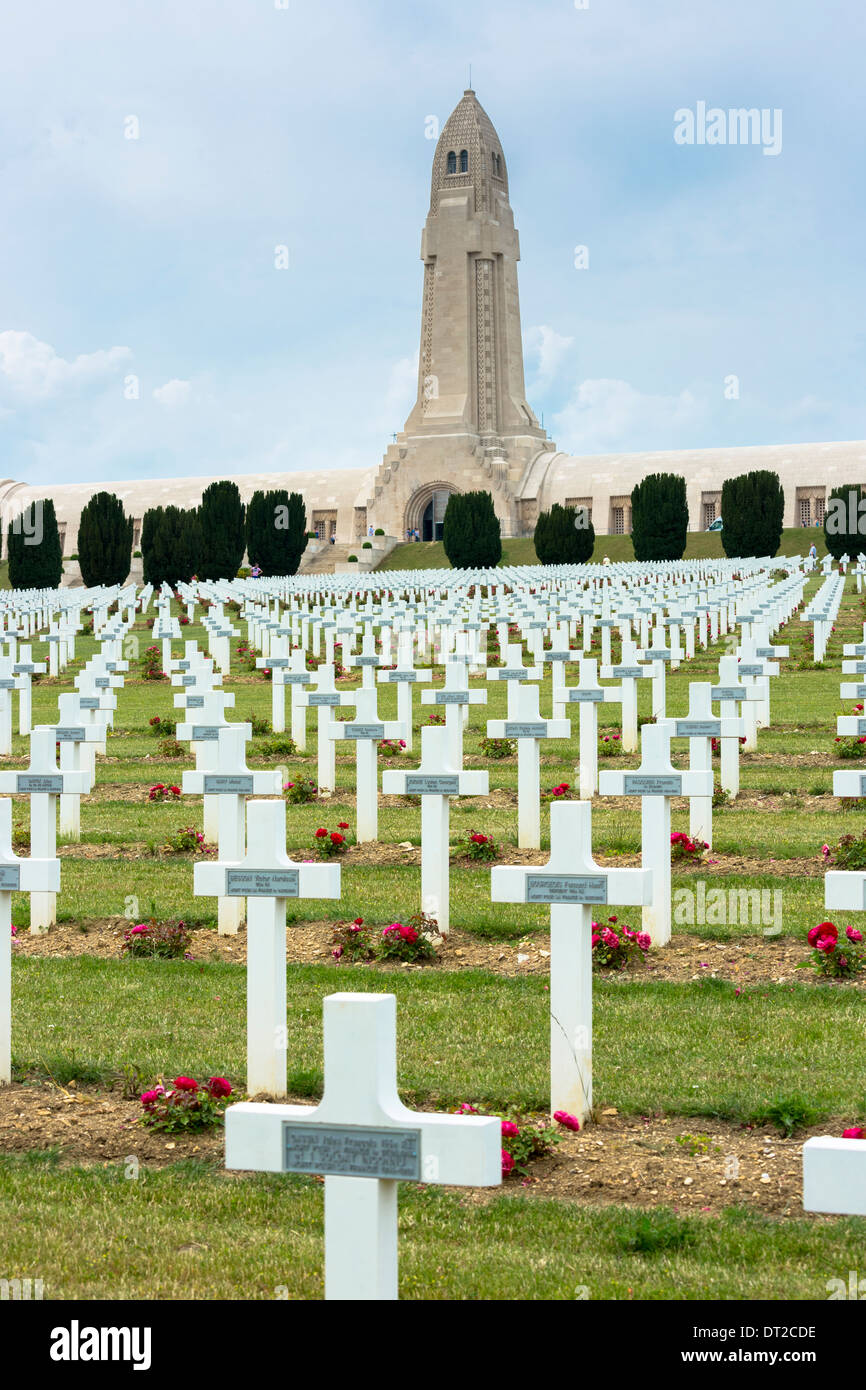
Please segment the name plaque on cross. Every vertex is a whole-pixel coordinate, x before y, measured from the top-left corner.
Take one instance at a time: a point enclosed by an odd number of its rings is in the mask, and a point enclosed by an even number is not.
[[[189,671],[190,665],[189,660],[181,660],[177,662],[177,669],[182,672]]]
[[[0,689],[13,690],[17,686],[14,678],[5,678],[0,678]]]
[[[85,741],[86,737],[86,732],[84,726],[69,726],[67,727],[55,727],[55,741],[60,742],[68,741],[71,742],[78,742]]]
[[[439,704],[464,704],[469,703],[469,696],[468,692],[454,691],[436,691],[434,694],[434,703]]]
[[[595,876],[563,875],[559,876],[527,874],[525,902],[533,903],[606,904],[607,900],[607,875]]]
[[[612,668],[613,677],[622,679],[627,678],[637,679],[647,675],[646,668],[638,666],[624,666],[620,665]]]
[[[420,1130],[396,1130],[383,1127],[366,1127],[349,1125],[319,1126],[303,1123],[283,1122],[283,1171],[300,1172],[333,1176],[347,1176],[394,1180],[420,1181]]]
[[[406,795],[417,794],[459,795],[459,775],[440,775],[406,774]]]
[[[110,676],[96,676],[94,679],[94,686],[97,688],[110,688]]]
[[[660,775],[624,774],[624,794],[646,796],[656,795],[667,796],[682,795],[682,779],[681,775],[672,776],[668,775]]]
[[[220,725],[192,725],[192,737],[191,741],[197,742],[206,741],[218,741]]]
[[[546,725],[542,722],[521,723],[505,721],[504,726],[504,733],[506,738],[518,739],[523,738],[544,738],[546,734]]]
[[[227,869],[226,874],[225,897],[287,897],[297,898],[299,894],[299,870],[254,871]],[[244,780],[242,779],[224,779],[228,780]]]
[[[544,654],[545,661],[550,662],[575,662],[578,658],[578,652],[564,651],[549,651]]]
[[[32,663],[19,663],[14,666],[13,669],[16,674],[31,674],[35,672],[35,665]]]
[[[379,664],[380,658],[374,655],[372,656],[369,655],[365,656],[358,656],[352,659],[352,664],[362,666],[375,666]]]
[[[866,719],[857,719],[857,735],[860,736],[866,735]]]
[[[44,794],[57,795],[63,793],[63,778],[62,773],[56,776],[48,775],[42,775],[18,774],[16,780],[16,788],[18,793],[33,794]]]
[[[303,685],[311,683],[312,678],[309,673],[293,673],[285,676],[283,683],[287,685]]]
[[[522,680],[528,676],[530,668],[522,667],[520,668],[494,668],[497,678],[501,680]]]
[[[314,707],[339,706],[340,702],[340,693],[314,693],[309,694],[309,706]]]
[[[197,682],[197,678],[193,673],[188,675],[182,675],[181,684],[183,687],[194,686]]]
[[[645,660],[650,661],[654,660],[663,661],[671,661],[671,653],[663,649],[646,649],[643,654]]]
[[[690,720],[675,720],[675,737],[721,737],[721,720]]]
[[[394,670],[386,673],[386,678],[388,682],[397,683],[413,683],[417,682],[417,672],[413,671],[402,671]]]
[[[18,891],[20,883],[20,865],[10,865],[0,865],[0,891]]]
[[[775,649],[776,648],[770,647],[759,648],[756,648],[756,656],[764,660],[773,660],[776,654]],[[859,654],[864,654],[864,648],[859,648]]]
[[[370,739],[375,740],[383,740],[385,736],[384,729],[384,724],[360,724],[346,723],[344,726],[346,738],[360,740]]]
[[[202,695],[191,695],[187,697],[186,704],[187,709],[197,709],[204,708],[204,701],[205,697]]]
[[[740,664],[737,669],[740,676],[757,677],[764,675],[763,666],[759,664]]]
[[[604,699],[604,690],[583,690],[572,688],[568,690],[568,703],[603,703]]]
[[[100,702],[99,697],[91,696],[79,697],[79,706],[83,709],[92,709],[94,710],[100,708]]]
[[[203,788],[204,794],[224,794],[253,795],[253,776],[214,774],[205,774],[203,780]]]
[[[268,663],[271,668],[281,669],[289,667],[289,658],[285,657],[276,657],[272,658],[268,658]]]
[[[738,687],[713,687],[711,690],[711,699],[714,701],[744,701],[746,692],[742,689]]]

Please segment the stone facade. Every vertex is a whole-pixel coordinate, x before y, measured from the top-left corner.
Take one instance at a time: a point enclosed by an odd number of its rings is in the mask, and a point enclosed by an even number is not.
[[[378,468],[242,475],[235,479],[246,501],[256,489],[287,487],[304,495],[309,527],[328,545],[332,535],[339,546],[362,541],[373,528],[400,539],[416,529],[424,539],[436,537],[448,494],[480,489],[491,492],[504,536],[531,535],[539,512],[558,502],[590,507],[597,535],[631,530],[631,488],[649,472],[670,471],[686,477],[691,530],[702,530],[719,514],[722,479],[758,468],[778,471],[786,494],[785,526],[810,526],[821,519],[830,487],[866,481],[866,445],[863,441],[574,457],[557,451],[526,401],[517,273],[519,242],[508,194],[508,174],[500,139],[473,91],[467,90],[442,130],[434,155],[429,210],[420,245],[423,273],[417,397],[401,434],[387,449]],[[196,506],[211,476],[86,484],[30,486],[8,480],[0,483],[0,521],[7,522],[32,500],[50,495],[54,500],[66,555],[76,552],[79,512],[93,493],[104,488],[119,496],[139,527],[146,508],[162,504]]]

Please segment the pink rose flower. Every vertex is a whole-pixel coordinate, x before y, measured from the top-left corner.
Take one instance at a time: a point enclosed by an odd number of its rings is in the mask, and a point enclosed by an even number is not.
[[[507,1176],[514,1170],[514,1160],[512,1156],[507,1150],[503,1149],[501,1152],[502,1176]]]
[[[850,1139],[866,1139],[866,1129],[859,1127],[853,1127],[843,1131],[842,1137]]]
[[[863,941],[863,935],[859,930],[849,925],[845,928],[847,937],[851,942],[858,943]]]
[[[502,1137],[516,1137],[519,1133],[519,1129],[518,1125],[511,1121],[502,1121],[501,1126]]]
[[[575,1116],[563,1110],[557,1110],[553,1116],[554,1120],[565,1128],[575,1132],[580,1130],[580,1123]]]

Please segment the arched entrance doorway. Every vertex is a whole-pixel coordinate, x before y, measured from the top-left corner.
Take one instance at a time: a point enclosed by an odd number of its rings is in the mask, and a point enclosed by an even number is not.
[[[417,490],[410,500],[406,510],[405,525],[408,536],[417,530],[420,541],[442,540],[445,511],[449,497],[457,490],[442,482],[435,482]]]
[[[422,541],[438,541],[442,539],[445,512],[450,494],[448,490],[440,489],[435,491],[424,509],[420,528]]]

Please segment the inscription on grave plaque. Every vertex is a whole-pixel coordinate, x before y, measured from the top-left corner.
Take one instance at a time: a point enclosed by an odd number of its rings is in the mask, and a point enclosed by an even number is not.
[[[205,726],[197,725],[193,725],[191,740],[196,742],[205,741],[218,741],[219,729],[220,726],[212,725]]]
[[[741,676],[756,677],[762,676],[764,672],[762,664],[747,664],[743,663],[738,666],[738,673]]]
[[[182,675],[181,682],[182,687],[187,687],[194,686],[197,682],[197,677],[193,674]]]
[[[86,732],[84,727],[79,726],[55,727],[55,738],[57,742],[78,742],[85,741],[86,737]]]
[[[0,866],[0,891],[18,891],[20,882],[20,866],[16,864],[14,865],[5,864]]]
[[[412,683],[417,682],[417,672],[413,671],[399,671],[395,670],[387,673],[387,679],[389,682],[402,683]]]
[[[439,704],[462,704],[469,703],[469,696],[468,692],[454,691],[436,691],[435,696],[434,703]]]
[[[288,667],[290,663],[287,657],[270,657],[266,659],[266,664],[273,669],[283,669]]]
[[[721,720],[676,720],[675,725],[675,737],[713,737],[717,738],[721,736]]]
[[[571,689],[568,693],[569,703],[604,703],[604,691]]]
[[[309,697],[309,707],[339,706],[340,702],[340,697],[339,693],[311,693]]]
[[[420,1162],[421,1130],[395,1130],[382,1127],[340,1126],[321,1126],[314,1123],[299,1123],[285,1122],[283,1128],[283,1170],[287,1171],[393,1180],[420,1181]]]
[[[15,689],[16,683],[14,678],[0,678],[0,690],[10,690]]]
[[[644,659],[649,661],[653,660],[668,661],[671,659],[671,653],[663,649],[646,649],[643,653]]]
[[[186,709],[199,709],[204,707],[204,701],[205,697],[202,695],[189,695],[186,699]]]
[[[94,679],[94,686],[97,688],[110,688],[110,676],[96,676]]]
[[[283,683],[291,685],[303,685],[311,683],[312,678],[309,673],[293,673],[285,675]]]
[[[625,774],[624,779],[624,795],[650,795],[677,796],[682,794],[682,775],[657,775]]]
[[[190,670],[190,664],[189,660],[181,660],[177,662],[177,669],[182,672]]]
[[[374,666],[379,664],[380,658],[377,656],[371,656],[358,656],[351,659],[353,664],[361,666]]]
[[[214,774],[205,774],[203,781],[204,794],[228,794],[253,795],[253,776]]]
[[[546,725],[542,722],[523,723],[506,721],[504,725],[504,733],[506,738],[544,738],[546,734]]]
[[[866,674],[866,662],[859,662],[859,661],[855,663],[855,674]]]
[[[384,724],[365,724],[345,723],[344,728],[346,738],[360,740],[368,739],[381,740],[385,738]]]
[[[713,687],[711,690],[711,699],[714,701],[744,701],[746,692],[743,689],[736,687]]]
[[[760,648],[756,648],[756,653],[757,657],[763,660],[773,660],[776,654],[774,647],[764,647]]]
[[[63,774],[46,776],[23,774],[18,774],[16,781],[17,793],[48,794],[54,795],[63,793]]]
[[[227,869],[226,873],[225,896],[289,897],[296,898],[299,892],[299,874],[297,869],[285,870],[254,871]]]
[[[866,796],[866,775],[860,775],[860,797]]]
[[[645,669],[639,666],[614,666],[612,669],[614,678],[640,678],[646,674]]]
[[[564,651],[549,651],[544,654],[544,659],[549,662],[572,662],[578,660],[578,652]]]
[[[528,874],[526,878],[526,903],[535,903],[603,904],[607,902],[607,875],[595,876]]]
[[[32,674],[35,670],[35,665],[31,663],[22,663],[14,665],[13,669],[16,674]]]
[[[459,791],[459,775],[440,775],[406,774],[406,794],[422,794],[457,795]]]
[[[495,671],[496,679],[505,680],[513,680],[517,679],[521,680],[528,677],[530,668],[523,667],[519,668],[500,668]]]

